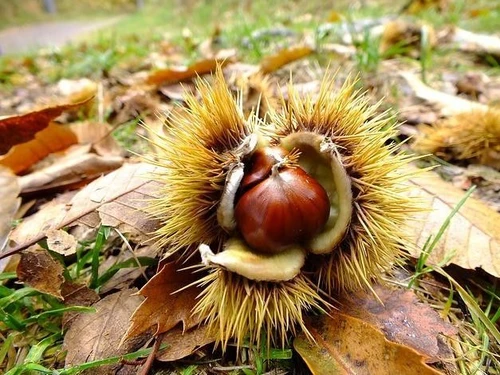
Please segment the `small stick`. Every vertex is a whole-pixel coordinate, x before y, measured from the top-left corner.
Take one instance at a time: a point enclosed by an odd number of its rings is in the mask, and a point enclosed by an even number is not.
[[[161,340],[160,336],[156,336],[154,344],[152,350],[146,360],[141,370],[138,374],[141,375],[148,375],[149,371],[150,370],[152,366],[157,353],[158,353],[159,347],[160,349]]]

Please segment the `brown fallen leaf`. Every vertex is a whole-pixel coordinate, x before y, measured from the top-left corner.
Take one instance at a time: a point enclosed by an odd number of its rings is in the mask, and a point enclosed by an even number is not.
[[[22,115],[9,117],[0,120],[0,139],[2,139],[2,143],[0,143],[0,155],[7,153],[13,146],[30,141],[35,138],[35,135],[47,127],[51,122],[65,111],[68,110],[80,107],[90,101],[93,98],[91,97],[83,101],[78,103],[62,105],[47,108]]]
[[[65,231],[61,229],[57,230],[56,229],[52,229],[47,232],[47,245],[50,250],[65,256],[71,255],[76,253],[78,242],[75,237]]]
[[[76,225],[78,220],[94,214],[101,220],[103,225],[124,225],[123,231],[130,230],[131,235],[146,240],[151,238],[151,232],[157,228],[158,221],[144,212],[143,208],[148,203],[144,200],[156,193],[158,185],[149,180],[148,175],[154,172],[157,167],[148,164],[141,163],[137,164],[127,164],[115,171],[94,181],[79,192],[67,203],[51,205],[24,220],[10,235],[10,239],[18,245],[0,254],[0,258],[16,253],[46,237],[47,231],[51,229],[60,229],[64,227]]]
[[[10,242],[10,246],[15,246],[18,240],[22,241],[25,238],[29,240],[30,233],[33,231],[40,233],[51,229],[51,219],[52,219],[65,214],[68,209],[68,205],[74,194],[74,192],[68,192],[63,194],[59,197],[42,205],[37,213],[23,219],[19,225],[12,231],[9,237]],[[4,253],[0,253],[1,258]],[[26,246],[30,246],[31,244]]]
[[[20,189],[18,181],[18,177],[13,174],[9,169],[0,167],[0,253],[6,244],[8,236],[12,228],[12,222],[21,202],[18,196],[20,192]]]
[[[455,85],[458,94],[463,94],[468,95],[472,97],[477,98],[486,91],[486,84],[489,80],[487,75],[481,72],[469,71],[462,75],[456,80]]]
[[[447,264],[454,264],[467,269],[481,268],[495,277],[500,277],[500,214],[492,210],[480,201],[470,197],[452,219],[449,226],[431,253],[428,259],[428,264],[437,264],[445,259],[449,255],[451,256]],[[413,236],[416,246],[409,250],[412,256],[419,257],[423,246],[430,236],[436,235],[448,216],[464,196],[464,192],[445,182],[438,176],[430,171],[410,179],[410,183],[413,187],[411,194],[422,199],[429,211],[411,217],[408,222],[408,230]]]
[[[427,305],[419,302],[413,292],[407,289],[393,288],[379,284],[373,286],[377,298],[372,292],[364,291],[344,296],[339,302],[339,307],[342,313],[362,320],[381,330],[389,341],[395,342],[409,347],[430,360],[448,360],[452,358],[452,352],[443,339],[442,335],[451,336],[457,334],[457,329],[441,318],[437,312]]]
[[[134,121],[139,117],[143,118],[145,116],[149,115],[151,116],[157,113],[163,113],[163,106],[158,96],[154,95],[151,95],[151,88],[144,88],[140,86],[133,86],[123,93],[119,94],[115,94],[114,99],[111,105],[112,110],[108,118],[108,121],[113,124],[124,124],[130,121]]]
[[[384,24],[384,30],[381,37],[379,51],[382,56],[386,55],[397,49],[399,55],[406,55],[415,58],[419,58],[421,51],[422,40],[424,33],[427,37],[427,42],[428,48],[435,48],[437,41],[435,29],[428,25],[404,21],[401,19],[394,19]]]
[[[68,367],[95,360],[121,355],[137,349],[141,345],[134,341],[126,341],[120,345],[121,340],[127,328],[130,316],[144,298],[134,294],[136,289],[128,289],[109,295],[91,306],[96,309],[96,313],[90,313],[80,314],[71,325],[64,338],[63,348],[67,351],[65,365]],[[115,374],[121,365],[99,367],[97,372],[88,372],[86,373]]]
[[[109,124],[103,123],[91,122],[87,121],[73,124],[70,125],[71,130],[77,135],[78,143],[83,144],[89,143],[98,155],[105,156],[123,156],[124,152],[123,148],[119,145],[112,135],[114,129]]]
[[[70,154],[57,160],[52,164],[33,173],[20,177],[20,183],[23,194],[28,194],[44,192],[53,192],[68,189],[73,186],[77,187],[83,183],[87,183],[95,179],[120,167],[123,163],[124,159],[118,156],[107,156],[105,157],[89,153],[77,155]]]
[[[89,288],[84,284],[79,284],[65,281],[62,286],[61,292],[65,306],[82,306],[86,307],[90,306],[96,302],[100,299],[98,294],[93,290]],[[72,323],[81,313],[75,312],[68,312],[64,313],[62,321],[62,326],[65,331]]]
[[[208,74],[209,73],[214,72],[218,65],[222,67],[231,61],[228,59],[219,59],[212,58],[199,61],[187,67],[165,69],[154,72],[150,74],[146,81],[147,84],[157,85],[157,86],[168,83],[174,83],[194,78],[198,75]]]
[[[165,97],[173,101],[184,102],[187,94],[196,95],[195,83],[191,82],[186,82],[182,83],[175,83],[167,85],[163,85],[159,90]],[[148,124],[149,127],[149,121]]]
[[[403,13],[413,14],[417,14],[430,8],[434,8],[437,11],[442,12],[448,9],[450,4],[449,0],[409,0],[400,12]]]
[[[21,258],[17,268],[18,280],[40,291],[54,296],[58,298],[62,298],[61,291],[61,287],[64,280],[63,273],[64,270],[62,265],[51,256],[46,250],[37,245],[31,247],[21,254]]]
[[[278,101],[275,94],[275,89],[269,77],[259,72],[248,76],[241,76],[234,81],[237,88],[236,91],[239,92],[243,99],[243,111],[247,116],[254,112],[259,118],[264,118],[271,108],[278,109]]]
[[[184,330],[190,329],[200,322],[199,318],[192,315],[192,310],[196,302],[196,298],[199,292],[194,285],[177,293],[176,292],[195,281],[196,277],[189,270],[179,271],[179,264],[171,262],[164,265],[156,275],[139,291],[139,295],[143,296],[146,298],[134,313],[131,319],[131,323],[125,337],[129,338],[134,337],[148,330],[153,326],[156,335],[166,332],[175,327],[178,323],[182,322]]]
[[[196,327],[185,332],[184,333],[182,327],[177,327],[172,329],[163,335],[161,342],[161,345],[167,344],[166,349],[158,353],[156,359],[160,361],[167,362],[175,361],[183,358],[193,353],[198,349],[206,345],[215,341],[215,337],[211,337],[209,334],[208,326],[204,326]]]
[[[41,131],[36,134],[33,139],[25,143],[19,144],[10,149],[8,153],[0,158],[0,165],[7,167],[18,174],[26,170],[34,164],[52,153],[63,150],[72,145],[77,143],[77,137],[67,126],[50,123]]]
[[[424,364],[425,357],[410,348],[403,345],[388,341],[378,329],[363,320],[335,312],[331,312],[330,316],[324,315],[308,322],[307,327],[315,340],[316,344],[310,342],[302,332],[294,341],[294,347],[314,375],[338,374],[375,375],[389,374],[408,375],[435,375],[441,373]]]
[[[260,69],[262,73],[270,73],[275,71],[287,64],[300,59],[304,57],[308,56],[314,52],[313,48],[306,46],[294,46],[296,47],[286,48],[279,51],[275,54],[267,56],[263,58],[260,64]]]

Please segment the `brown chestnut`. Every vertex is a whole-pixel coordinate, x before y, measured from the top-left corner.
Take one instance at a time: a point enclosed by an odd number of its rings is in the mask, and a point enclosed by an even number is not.
[[[249,165],[240,185],[240,190],[243,191],[267,178],[271,174],[271,170],[273,166],[284,159],[288,153],[288,151],[281,147],[264,147],[255,152],[249,162]]]
[[[274,147],[257,150],[254,154],[241,184],[242,192],[235,208],[235,217],[240,233],[248,244],[256,251],[271,253],[283,251],[293,245],[306,242],[322,230],[329,217],[330,207],[329,199],[326,191],[317,181],[297,165],[290,165],[282,160],[288,151]],[[275,158],[271,155],[282,155]]]

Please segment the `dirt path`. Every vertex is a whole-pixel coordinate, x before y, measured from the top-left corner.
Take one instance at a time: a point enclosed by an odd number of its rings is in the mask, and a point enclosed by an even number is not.
[[[103,20],[91,21],[66,21],[42,23],[26,26],[9,28],[0,32],[0,54],[6,54],[30,51],[41,47],[56,46],[60,46],[74,39],[92,31],[109,26],[118,21],[123,17],[120,16]]]

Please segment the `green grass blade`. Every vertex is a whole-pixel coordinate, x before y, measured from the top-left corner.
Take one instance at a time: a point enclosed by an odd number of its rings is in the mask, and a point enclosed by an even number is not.
[[[23,323],[27,324],[57,315],[60,315],[66,312],[73,312],[92,313],[96,312],[95,308],[90,307],[78,306],[72,306],[68,307],[58,309],[49,310],[39,314],[30,317],[26,319]]]
[[[98,278],[97,282],[97,286],[101,286],[107,282],[114,275],[121,269],[126,268],[131,268],[155,265],[157,262],[154,258],[146,257],[138,257],[136,258],[131,258],[124,261],[116,264],[111,267],[107,270]]]
[[[152,347],[147,349],[142,349],[135,352],[126,354],[121,356],[117,356],[111,357],[105,359],[97,360],[85,363],[72,367],[64,369],[58,370],[60,375],[71,375],[76,374],[81,371],[93,368],[106,365],[111,365],[119,363],[122,360],[134,360],[141,357],[147,357],[151,353]],[[163,346],[163,347],[159,349],[163,349],[167,346]]]
[[[109,235],[110,231],[110,227],[101,226],[97,234],[94,246],[92,250],[92,264],[91,275],[90,288],[94,289],[97,287],[97,283],[99,275],[98,272],[99,272],[100,258],[101,251]]]
[[[17,278],[17,276],[16,272],[6,272],[4,273],[0,273],[0,281],[8,280]]]
[[[493,322],[486,315],[479,306],[473,297],[456,281],[445,271],[441,268],[436,268],[435,271],[447,278],[452,285],[453,285],[460,295],[462,299],[467,306],[470,312],[476,316],[495,339],[500,346],[500,332]]]
[[[24,287],[26,288],[19,289],[12,293],[8,296],[1,298],[0,299],[0,308],[4,308],[15,302],[16,302],[25,297],[36,294],[40,294],[39,293],[36,289],[29,287]]]
[[[41,360],[43,354],[48,347],[52,345],[61,338],[61,333],[57,333],[45,338],[38,343],[32,346],[25,359],[24,363],[26,364],[35,363]]]
[[[13,336],[11,335],[9,335],[5,340],[3,344],[1,345],[0,350],[0,363],[1,365],[4,361],[10,348],[12,347],[13,343]]]
[[[28,373],[32,374],[36,371],[37,373],[46,374],[58,375],[59,373],[58,371],[49,369],[41,365],[33,363],[28,363],[30,364],[20,365],[15,367],[8,371],[5,375],[19,375]]]

